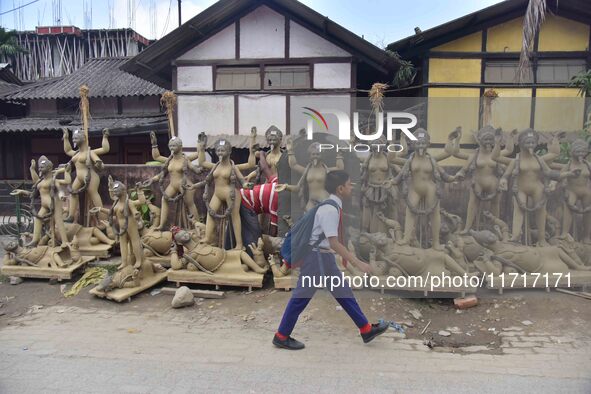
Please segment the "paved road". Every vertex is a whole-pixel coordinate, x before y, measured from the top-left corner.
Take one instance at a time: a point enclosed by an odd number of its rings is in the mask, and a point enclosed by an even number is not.
[[[49,307],[25,316],[0,331],[0,393],[80,392],[105,393],[125,392],[130,393],[235,392],[338,392],[530,392],[591,392],[591,352],[589,347],[570,344],[564,349],[554,343],[556,351],[498,355],[482,354],[463,355],[430,351],[417,341],[380,337],[370,345],[363,345],[355,332],[340,337],[307,329],[301,329],[299,338],[306,342],[307,348],[299,353],[275,349],[270,343],[273,329],[261,330],[223,320],[212,321],[207,318],[171,310],[160,312],[121,312],[71,307]]]

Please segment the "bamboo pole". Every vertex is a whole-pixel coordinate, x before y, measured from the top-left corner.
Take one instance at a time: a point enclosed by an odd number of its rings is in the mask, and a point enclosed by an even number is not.
[[[168,120],[169,130],[169,139],[176,136],[173,114],[177,99],[175,94],[171,91],[166,91],[162,96],[160,102],[163,107],[165,107]]]
[[[89,116],[89,101],[88,99],[89,89],[87,85],[82,85],[80,88],[80,109],[83,126],[83,128],[87,143],[89,144],[89,138],[88,134],[89,124],[88,120]]]

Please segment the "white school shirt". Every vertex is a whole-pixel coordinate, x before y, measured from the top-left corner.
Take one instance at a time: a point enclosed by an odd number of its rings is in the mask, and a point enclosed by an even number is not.
[[[335,201],[339,207],[338,211],[334,206],[326,204],[318,208],[314,218],[314,222],[309,244],[313,246],[323,233],[325,237],[317,247],[324,249],[330,249],[330,245],[328,239],[330,237],[338,237],[339,233],[340,209],[342,209],[342,201],[338,196],[331,194],[328,198]]]

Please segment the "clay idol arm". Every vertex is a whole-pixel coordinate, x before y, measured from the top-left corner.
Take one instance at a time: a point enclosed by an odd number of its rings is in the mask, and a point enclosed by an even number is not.
[[[109,153],[110,149],[110,145],[108,140],[109,134],[109,130],[104,128],[103,133],[101,148],[94,149],[92,152],[99,156],[102,155]]]
[[[205,149],[204,145],[200,143],[199,145],[198,143],[198,162],[199,166],[204,168],[207,169],[213,169],[214,165],[213,163],[209,162],[206,161]]]
[[[551,162],[557,158],[560,154],[560,144],[558,138],[558,136],[554,135],[551,141],[548,145],[548,151],[545,155],[541,156],[542,160],[547,163]]]
[[[517,133],[517,129],[514,129],[509,135],[506,140],[505,148],[500,152],[500,155],[505,157],[510,155],[514,152],[515,142],[515,137]]]
[[[505,165],[509,165],[513,160],[509,158],[505,157],[501,155],[501,139],[499,134],[495,138],[495,145],[492,152],[491,157],[494,160],[500,163]]]
[[[39,178],[38,174],[35,168],[36,164],[35,159],[31,160],[30,170],[31,178],[34,181],[32,182],[36,182],[40,179]]]
[[[340,170],[344,170],[345,166],[344,165],[344,161],[343,156],[341,152],[337,152],[336,155],[336,165],[335,167],[331,167],[330,166],[329,171]]]
[[[75,156],[77,152],[73,150],[69,140],[69,133],[68,129],[64,128],[62,129],[63,133],[63,138],[62,136],[63,141],[63,145],[65,154],[71,157]]]

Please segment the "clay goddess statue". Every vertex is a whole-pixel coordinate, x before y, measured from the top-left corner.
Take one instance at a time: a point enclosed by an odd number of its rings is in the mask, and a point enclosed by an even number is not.
[[[548,188],[546,182],[549,178],[554,180],[575,177],[580,174],[580,169],[561,173],[551,170],[548,164],[558,156],[560,149],[556,135],[548,146],[548,153],[540,157],[534,150],[539,144],[539,134],[531,129],[526,129],[518,134],[518,142],[520,150],[515,159],[510,159],[500,155],[500,135],[496,135],[496,143],[492,155],[493,159],[508,166],[499,183],[499,189],[505,192],[508,188],[508,177],[511,176],[513,180],[513,196],[514,206],[511,242],[520,242],[525,216],[528,212],[535,212],[535,223],[540,235],[537,244],[545,247],[547,243],[544,235],[546,227],[546,207]],[[529,227],[525,230],[527,245],[529,242]]]
[[[53,171],[53,163],[44,156],[40,156],[38,164],[38,173],[35,169],[35,160],[31,160],[30,172],[32,180],[35,182],[31,192],[23,190],[14,190],[10,195],[29,195],[31,198],[32,214],[34,215],[34,223],[33,238],[31,242],[28,246],[37,246],[42,238],[43,224],[49,222],[53,246],[57,246],[58,244],[56,237],[59,238],[60,244],[65,244],[69,241],[63,219],[63,214],[62,201],[59,196],[58,187],[64,185],[69,185],[71,181],[70,167],[69,164],[57,170]],[[39,197],[41,205],[39,211],[35,211],[34,200]],[[64,174],[64,179],[57,179],[57,176],[62,173]]]
[[[404,237],[400,244],[408,245],[415,235],[416,222],[419,216],[429,216],[431,227],[431,247],[435,249],[442,249],[440,242],[440,233],[441,219],[440,214],[441,182],[453,182],[457,178],[448,174],[436,163],[451,156],[451,143],[456,137],[459,130],[452,132],[449,136],[445,151],[435,156],[429,155],[430,136],[426,130],[419,128],[414,134],[417,140],[410,142],[414,150],[407,159],[399,158],[396,153],[391,155],[391,161],[404,167],[392,182],[396,184],[403,181],[402,192],[406,199],[406,208]],[[402,139],[400,144],[405,145],[406,141]]]
[[[304,209],[306,211],[317,205],[320,202],[328,198],[328,194],[325,189],[325,179],[327,173],[336,169],[340,170],[344,170],[344,163],[342,154],[338,152],[336,158],[336,167],[328,167],[323,160],[320,149],[320,144],[317,142],[312,143],[308,149],[310,156],[310,161],[305,167],[297,163],[297,160],[293,151],[293,142],[291,138],[287,138],[286,145],[288,153],[288,159],[291,169],[302,175],[296,186],[289,185],[285,188],[290,191],[299,191],[303,201],[306,202]]]
[[[388,158],[388,154],[383,150],[380,151],[376,149],[377,144],[385,144],[385,141],[376,141],[369,156],[362,162],[361,169],[361,205],[362,209],[361,224],[361,231],[370,233],[377,232],[385,232],[386,228],[383,222],[379,220],[378,215],[382,214],[389,218],[396,218],[396,213],[398,196],[396,187],[392,184],[391,179],[400,171],[400,167],[390,162]]]
[[[139,231],[138,220],[141,220],[140,216],[136,209],[134,202],[129,199],[126,186],[122,182],[114,181],[110,177],[109,182],[109,190],[114,203],[109,211],[105,208],[95,207],[89,212],[93,214],[100,212],[108,214],[109,223],[120,241],[121,259],[121,263],[118,269],[119,271],[128,265],[133,265],[136,270],[142,268],[143,255]]]
[[[108,141],[109,131],[104,128],[101,148],[93,149],[90,148],[86,135],[81,130],[75,130],[72,136],[74,147],[78,150],[72,149],[69,139],[69,129],[63,128],[63,140],[64,152],[70,157],[76,171],[76,176],[72,184],[72,194],[70,198],[69,213],[68,217],[65,221],[77,221],[80,212],[79,199],[79,194],[86,192],[87,201],[90,200],[90,207],[102,207],[103,206],[99,191],[100,178],[98,172],[102,170],[103,163],[98,156],[106,154],[110,151],[110,146]]]
[[[206,242],[213,246],[216,239],[216,220],[230,218],[235,242],[234,249],[241,250],[244,246],[242,240],[240,210],[241,200],[237,188],[242,187],[249,188],[250,184],[245,179],[241,172],[255,167],[256,163],[254,148],[256,140],[256,128],[252,128],[251,133],[250,153],[247,163],[236,164],[230,159],[232,147],[229,141],[221,139],[215,143],[215,152],[219,159],[217,163],[206,162],[205,149],[207,138],[205,134],[201,133],[198,138],[199,165],[210,171],[206,178],[205,183],[204,199],[207,207],[206,234]],[[209,201],[210,183],[214,183],[214,190]],[[227,209],[222,213],[218,213],[224,203]]]
[[[495,134],[500,132],[500,129],[496,130],[490,126],[485,126],[475,134],[475,139],[478,143],[478,147],[473,153],[469,154],[461,153],[458,148],[454,150],[454,156],[461,159],[467,160],[466,164],[460,169],[456,175],[460,180],[468,175],[471,176],[470,188],[468,205],[464,229],[462,233],[466,235],[476,221],[477,223],[482,212],[482,203],[490,202],[490,212],[495,216],[499,216],[500,203],[499,184],[499,179],[503,172],[499,163],[492,158],[492,152],[495,145]],[[513,132],[508,138],[505,144],[505,149],[500,152],[501,157],[506,157],[512,154],[514,146]]]
[[[567,164],[552,163],[551,167],[565,173],[575,170],[580,170],[579,175],[574,177],[567,177],[565,182],[564,193],[563,217],[562,228],[562,236],[566,236],[571,230],[574,214],[579,214],[583,215],[583,220],[582,233],[578,238],[584,243],[591,243],[591,165],[586,159],[589,153],[589,147],[588,142],[582,139],[576,139],[571,144],[570,148],[571,158]],[[576,205],[580,202],[580,206]]]
[[[182,199],[187,213],[193,218],[199,218],[198,211],[194,199],[195,191],[190,189],[191,183],[188,172],[192,170],[191,161],[198,159],[198,153],[186,154],[182,152],[182,140],[178,137],[172,137],[169,141],[170,156],[167,158],[160,154],[155,133],[151,131],[150,136],[152,147],[152,156],[154,160],[163,163],[162,171],[157,175],[141,185],[148,188],[153,182],[158,181],[160,189],[162,194],[160,218],[158,229],[163,229],[167,223],[169,208],[169,203],[175,203]],[[165,187],[164,182],[167,175],[169,175],[169,184]]]

